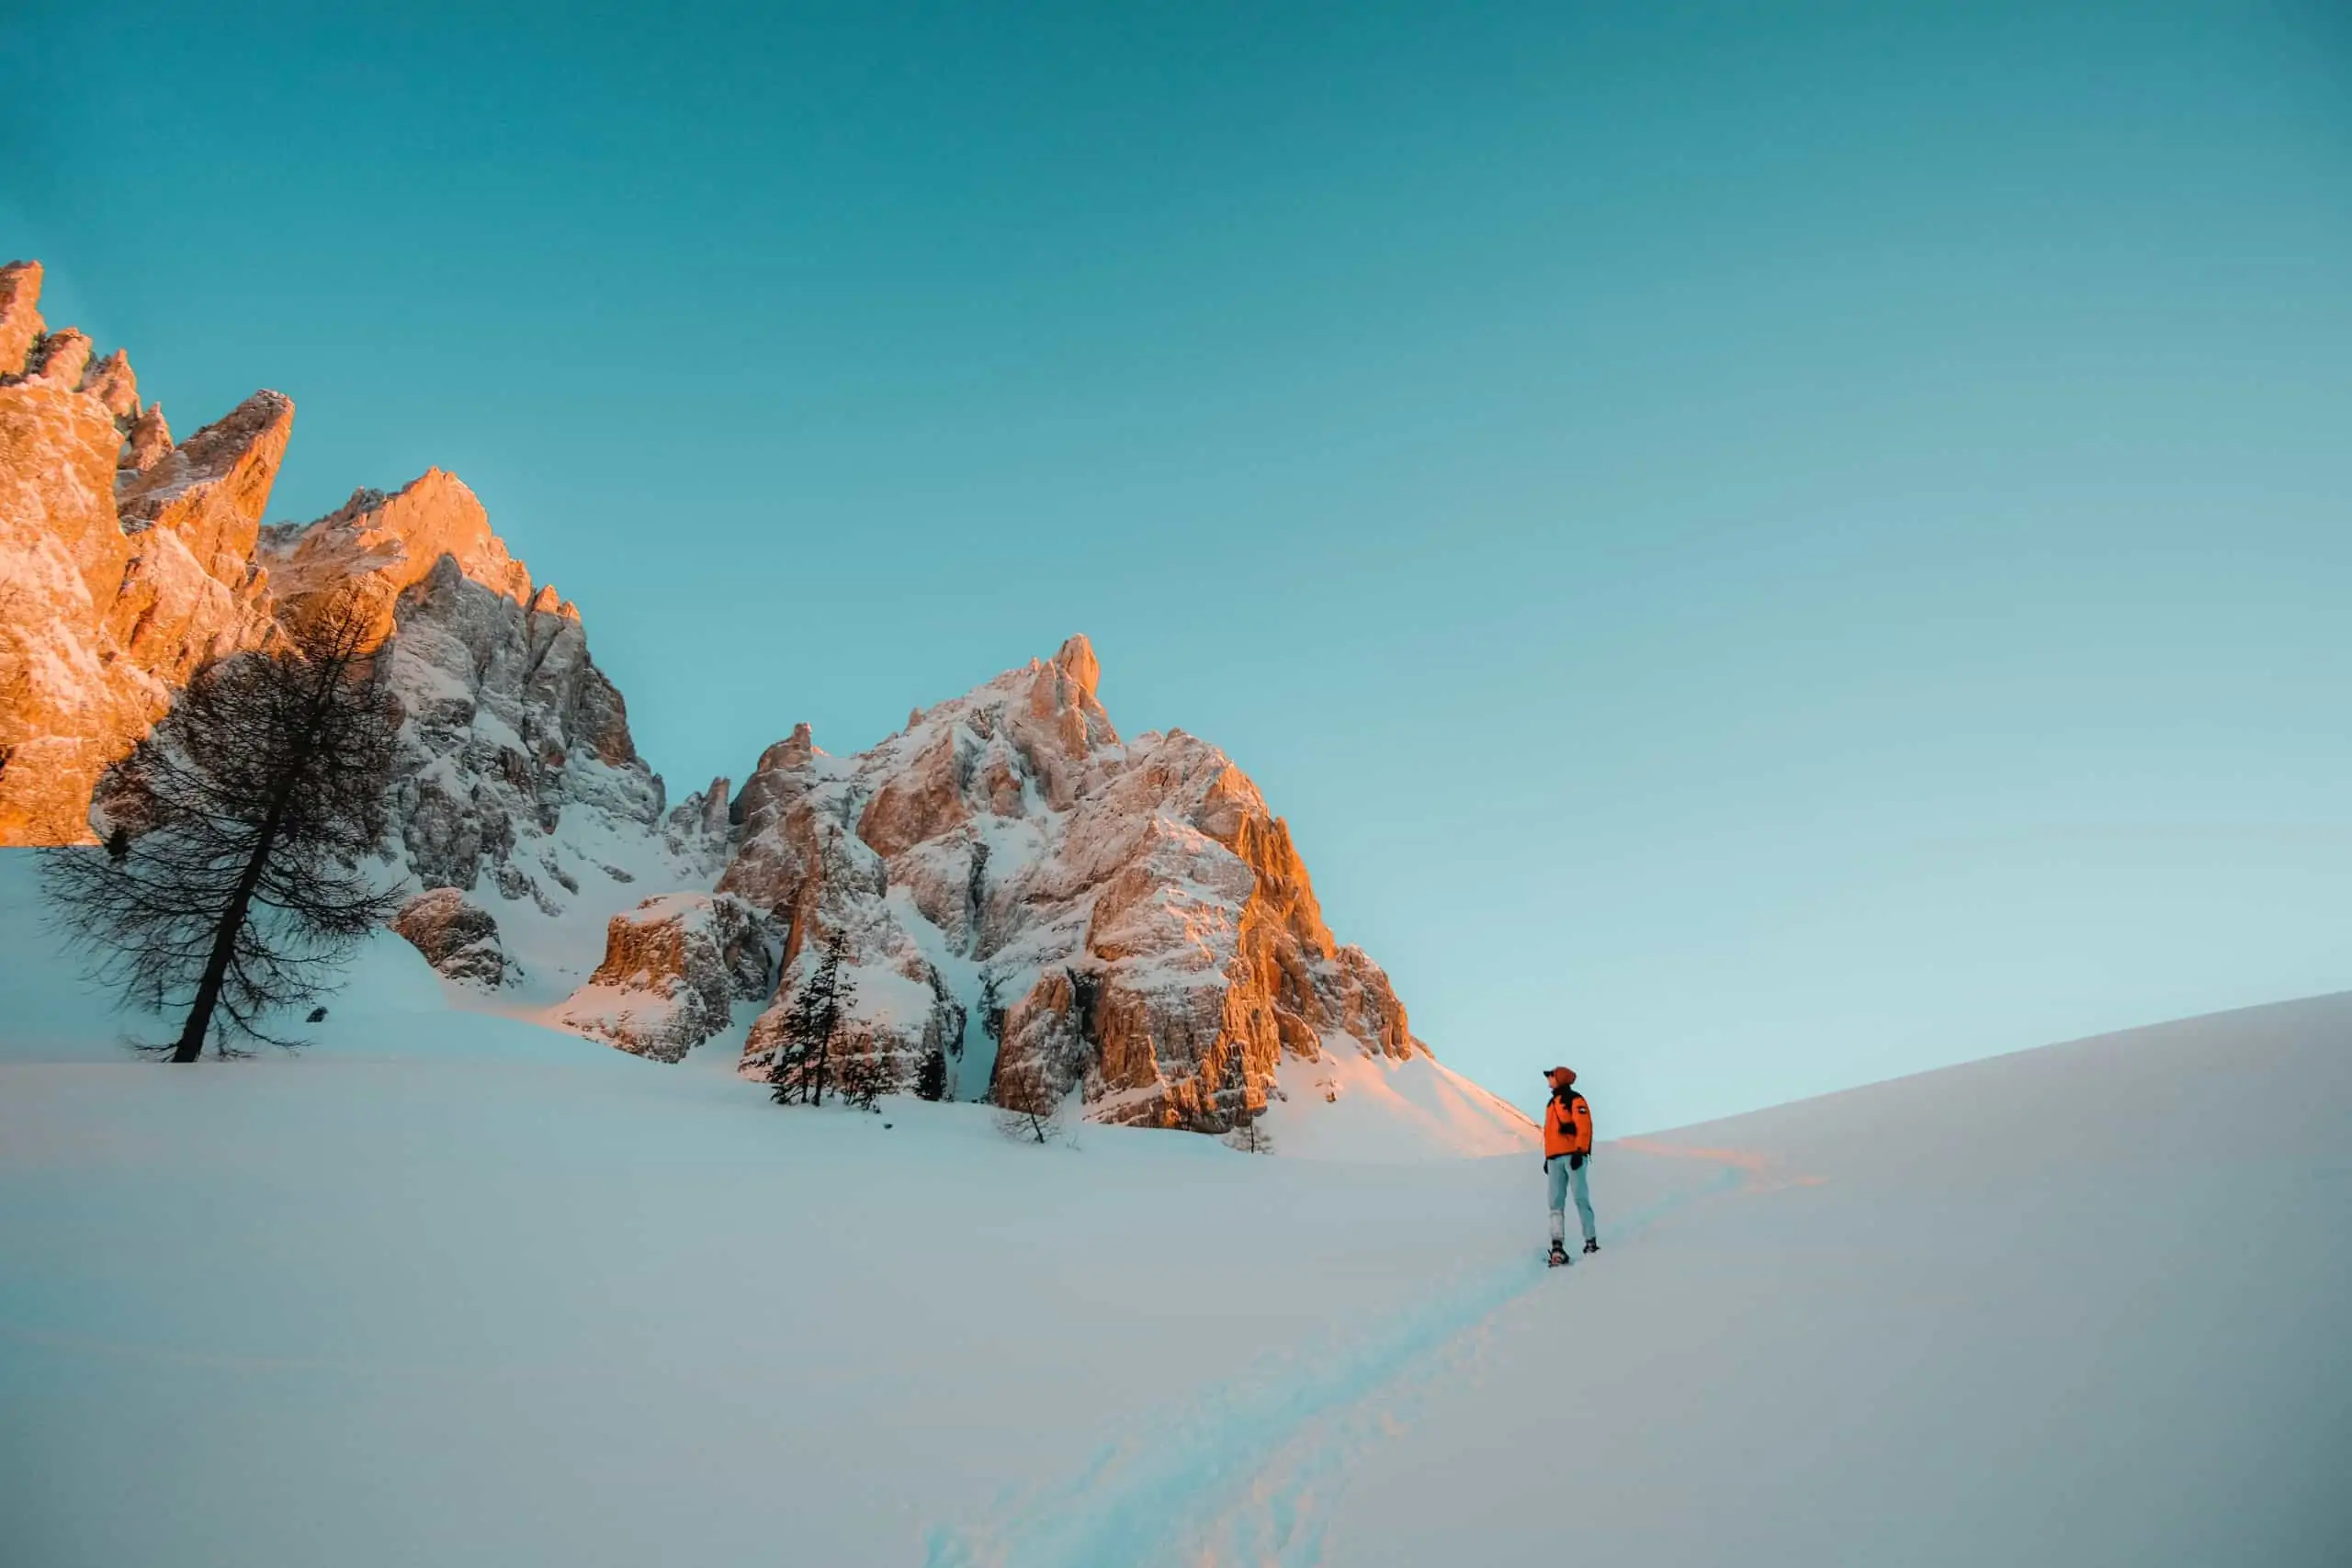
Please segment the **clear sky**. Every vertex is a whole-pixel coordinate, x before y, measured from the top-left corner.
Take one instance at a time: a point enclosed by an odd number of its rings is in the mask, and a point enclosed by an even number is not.
[[[2352,985],[2352,13],[2335,0],[2241,4],[1112,4],[571,6],[18,4],[0,33],[0,251],[48,263],[50,316],[122,345],[183,434],[265,384],[300,405],[274,514],[302,518],[439,463],[468,479],[534,573],[578,601],[645,751],[679,796],[806,719],[835,751],[1085,629],[1123,729],[1182,726],[1227,747],[1293,824],[1334,928],[1383,961],[1440,1055],[1531,1105],[1540,1066],[1577,1065],[1611,1132],[1660,1126],[2075,1034]]]

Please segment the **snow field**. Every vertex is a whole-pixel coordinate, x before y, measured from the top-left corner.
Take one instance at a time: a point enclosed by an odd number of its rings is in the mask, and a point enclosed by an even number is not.
[[[669,1068],[512,1019],[448,1011],[438,982],[396,938],[371,947],[308,1055],[187,1071],[121,1061],[107,1020],[41,952],[17,856],[0,872],[0,1561],[15,1566],[795,1563],[947,1568],[1481,1563],[2338,1563],[2352,1556],[2339,1474],[2352,1446],[2352,1375],[2340,1304],[2352,1276],[2352,998],[2290,1004],[2022,1055],[1600,1149],[1591,1177],[1606,1251],[1561,1272],[1542,1269],[1543,1180],[1532,1156],[1406,1164],[1250,1157],[1197,1136],[1085,1126],[1075,1148],[1007,1144],[980,1107],[894,1102],[887,1116],[776,1109],[731,1075],[744,1022]],[[1411,1100],[1467,1092],[1432,1082],[1341,1086]]]

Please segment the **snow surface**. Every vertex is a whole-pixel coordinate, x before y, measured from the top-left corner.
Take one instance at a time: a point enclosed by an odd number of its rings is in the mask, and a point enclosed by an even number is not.
[[[1274,1152],[1285,1156],[1363,1161],[1408,1162],[1534,1153],[1541,1148],[1541,1131],[1524,1113],[1424,1054],[1399,1060],[1370,1052],[1351,1037],[1334,1030],[1322,1040],[1322,1059],[1308,1062],[1285,1055],[1277,1065],[1277,1097],[1271,1100],[1259,1126]]]
[[[1550,1562],[2322,1564],[2352,1561],[2340,1476],[2352,1449],[2352,1366],[2342,1303],[2352,1276],[2352,997],[2287,1004],[2012,1056],[1657,1137],[1604,1145],[1591,1172],[1606,1251],[1565,1272],[1541,1268],[1542,1176],[1532,1156],[1399,1165],[1255,1158],[1193,1135],[1084,1126],[1077,1147],[1011,1145],[978,1107],[893,1102],[887,1116],[776,1109],[731,1075],[740,1027],[669,1068],[509,1018],[449,1012],[431,972],[396,938],[372,947],[306,1055],[184,1070],[122,1061],[108,1021],[45,953],[20,853],[0,865],[0,1562],[28,1567],[449,1564],[1352,1565]],[[1384,1086],[1418,1102],[1440,1091],[1393,1078],[1345,1083],[1336,1111]]]

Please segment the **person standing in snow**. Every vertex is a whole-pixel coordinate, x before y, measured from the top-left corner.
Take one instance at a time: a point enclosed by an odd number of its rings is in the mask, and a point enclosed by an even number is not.
[[[1572,1190],[1581,1222],[1585,1254],[1599,1251],[1586,1168],[1593,1148],[1593,1127],[1589,1105],[1573,1088],[1576,1073],[1566,1066],[1555,1066],[1545,1075],[1553,1091],[1544,1119],[1544,1168],[1548,1178],[1551,1241],[1550,1264],[1555,1268],[1573,1262],[1565,1248],[1565,1205],[1567,1193]]]

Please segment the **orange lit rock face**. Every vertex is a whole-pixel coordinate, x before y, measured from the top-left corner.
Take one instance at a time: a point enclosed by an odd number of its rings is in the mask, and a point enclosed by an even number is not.
[[[1311,1060],[1334,1050],[1406,1056],[1421,1050],[1385,976],[1362,952],[1334,943],[1286,829],[1223,752],[1181,731],[1121,741],[1095,695],[1100,669],[1090,643],[1076,637],[1057,654],[911,718],[907,730],[860,756],[834,760],[816,749],[805,727],[769,750],[738,800],[739,848],[720,884],[786,923],[785,983],[746,1043],[745,1071],[763,1070],[778,1040],[795,986],[813,966],[811,946],[842,932],[858,990],[852,1032],[858,1048],[889,1051],[908,1076],[928,1049],[947,1048],[957,1094],[977,1099],[989,1077],[1081,1096],[1096,1120],[1220,1130],[1243,1105],[1262,1106],[1283,1054]],[[1002,1010],[1000,1049],[988,1038],[987,997]]]
[[[45,324],[38,308],[43,272],[38,261],[17,261],[0,267],[0,378],[19,374],[25,369],[34,345],[43,335]]]
[[[292,429],[293,405],[282,393],[257,391],[223,419],[203,428],[150,468],[123,483],[118,495],[118,510],[127,534],[162,528],[174,534],[193,555],[204,559],[221,555],[233,556],[242,565],[250,562],[267,499]]]
[[[0,386],[0,844],[69,842],[90,838],[85,819],[91,790],[103,769],[128,752],[168,704],[168,692],[130,660],[107,625],[130,549],[116,521],[112,492],[117,434],[107,412],[94,400],[46,386]]]
[[[174,448],[171,434],[160,404],[155,402],[136,417],[128,436],[120,462],[123,468],[133,474],[142,474],[166,458]]]
[[[359,588],[379,605],[403,715],[403,763],[392,807],[412,874],[422,886],[473,890],[480,881],[554,914],[576,893],[581,867],[553,838],[566,807],[577,806],[660,835],[662,787],[634,752],[620,696],[589,659],[577,611],[510,557],[475,495],[455,477],[435,468],[397,492],[364,491],[315,525],[263,526],[263,516],[292,427],[291,400],[264,390],[176,446],[157,406],[141,407],[135,374],[120,351],[96,359],[83,333],[46,331],[38,310],[40,268],[28,262],[0,269],[0,845],[87,840],[91,797],[106,769],[130,750],[203,662],[268,642],[326,604]]]
[[[115,417],[120,429],[126,422],[135,422],[141,413],[136,378],[124,350],[117,349],[111,355],[87,367],[78,389],[99,400]]]
[[[0,268],[0,845],[86,840],[89,797],[100,773],[136,745],[198,663],[267,637],[272,621],[253,561],[254,538],[291,425],[292,403],[277,393],[262,392],[175,451],[158,416],[142,417],[128,358],[119,352],[93,363],[88,338],[72,330],[44,333],[38,308],[40,271],[35,263]],[[147,430],[144,471],[131,465],[136,430]]]
[[[265,581],[254,569],[254,547],[265,509],[290,434],[294,412],[291,400],[274,391],[255,392],[226,418],[200,431],[145,472],[133,472],[117,496],[117,508],[131,557],[107,617],[108,628],[135,663],[175,690],[203,662],[267,640],[273,621]]]
[[[583,868],[559,840],[566,807],[590,808],[651,836],[660,832],[663,787],[635,752],[621,696],[593,662],[577,611],[511,556],[475,494],[458,478],[435,468],[396,492],[359,490],[339,510],[306,525],[272,525],[257,547],[279,620],[291,626],[358,589],[379,608],[378,637],[390,642],[389,677],[403,711],[401,760],[391,802],[394,826],[412,873],[425,887],[489,888],[553,917],[577,895]]]
[[[741,898],[689,891],[650,898],[609,920],[605,958],[589,981],[566,1002],[561,1016],[566,1025],[634,1054],[666,1062],[677,1062],[694,1046],[726,1026],[734,998],[762,999],[771,988],[767,921]]]
[[[378,586],[386,615],[379,635],[391,631],[392,606],[401,593],[424,581],[444,556],[452,558],[460,575],[503,597],[536,608],[528,570],[509,555],[477,496],[458,478],[435,468],[395,493],[361,489],[341,509],[299,529],[273,530],[262,547],[276,596],[287,614],[297,617],[364,578]],[[555,597],[551,586],[538,594],[552,610]]]
[[[925,1052],[947,1054],[953,1093],[979,1100],[1001,1082],[1082,1099],[1096,1119],[1217,1130],[1272,1092],[1278,1062],[1351,1051],[1402,1059],[1422,1050],[1379,967],[1331,938],[1286,828],[1223,752],[1181,731],[1122,740],[1098,698],[1100,664],[1085,637],[910,719],[906,730],[857,757],[828,757],[802,727],[770,750],[730,804],[723,778],[665,816],[663,785],[635,752],[621,696],[592,661],[577,610],[511,557],[467,486],[435,468],[395,493],[364,491],[316,524],[262,525],[293,419],[290,400],[265,390],[177,446],[120,352],[96,358],[86,336],[44,330],[37,265],[0,267],[0,844],[86,840],[92,792],[204,661],[269,641],[355,588],[380,605],[387,671],[404,716],[391,818],[413,888],[399,926],[447,976],[481,985],[516,981],[498,938],[501,922],[564,915],[588,878],[638,880],[583,846],[697,886],[720,869],[718,893],[668,893],[610,922],[605,964],[566,1014],[578,1029],[669,1059],[723,1024],[732,998],[771,994],[744,1051],[746,1071],[764,1064],[816,947],[839,933],[851,961],[853,1049],[889,1052],[910,1080]]]

